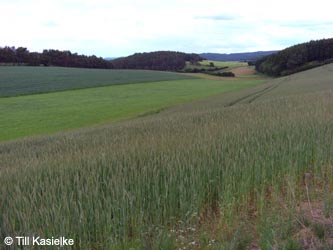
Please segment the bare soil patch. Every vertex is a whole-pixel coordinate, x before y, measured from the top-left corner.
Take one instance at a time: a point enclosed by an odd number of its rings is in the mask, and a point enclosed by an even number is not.
[[[235,68],[231,70],[230,71],[234,73],[236,76],[239,75],[251,75],[255,74],[255,68],[252,66],[243,66],[241,67]]]

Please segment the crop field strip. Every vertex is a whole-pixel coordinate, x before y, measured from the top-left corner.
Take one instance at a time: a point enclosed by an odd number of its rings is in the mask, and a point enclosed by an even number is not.
[[[228,91],[235,91],[243,88],[247,88],[262,83],[262,81],[255,80],[223,81],[218,81],[203,79],[179,80],[131,84],[74,90],[52,93],[38,94],[6,98],[0,98],[0,118],[2,122],[0,125],[0,140],[14,139],[19,137],[54,132],[59,132],[63,130],[94,125],[138,116],[153,112],[157,112],[162,109],[177,104],[203,98]]]
[[[117,70],[95,69],[61,68],[63,67],[26,67],[22,66],[18,67],[0,67],[0,97],[9,97],[21,95],[25,95],[79,89],[124,84],[128,84],[148,82],[165,81],[187,79],[195,79],[195,77],[169,72],[138,70]]]
[[[1,124],[0,141],[38,134],[42,134],[98,124],[153,113],[175,104],[202,98],[227,91],[233,91],[263,83],[263,80],[251,79],[233,79],[234,83],[228,83],[226,79],[215,78],[210,81],[205,78],[199,81],[197,76],[164,72],[132,70],[110,70],[78,69],[54,67],[1,67],[2,73],[1,78],[4,90],[0,95],[6,95],[6,90],[12,89],[15,94],[20,92],[23,96],[4,98],[0,98],[0,117],[3,122]],[[142,80],[143,78],[151,80],[157,77],[162,78],[167,76],[185,79],[170,81],[141,83],[137,86],[128,85],[121,87],[121,82]],[[96,89],[88,80],[95,83],[101,79],[114,84],[109,87],[117,85],[117,88],[112,88],[100,86]],[[44,90],[59,93],[49,93],[37,94],[39,84],[45,81]],[[69,89],[83,81],[82,88],[88,84],[89,92],[85,89]],[[13,81],[12,86],[8,89],[5,81]],[[59,91],[59,87],[66,85],[66,92]],[[26,83],[31,83],[27,88],[23,88]],[[27,95],[32,91],[34,95]],[[143,96],[137,93],[144,93]]]

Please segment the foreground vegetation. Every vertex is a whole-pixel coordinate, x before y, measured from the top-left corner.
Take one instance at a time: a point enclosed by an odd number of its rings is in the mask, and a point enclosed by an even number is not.
[[[275,88],[267,88],[267,84],[253,89],[223,95],[187,105],[182,105],[155,115],[97,128],[32,139],[0,144],[1,160],[0,185],[0,220],[3,235],[39,235],[47,237],[64,235],[75,240],[75,249],[263,249],[309,249],[312,240],[314,249],[332,249],[332,228],[333,146],[333,98],[332,91],[320,91],[320,86],[315,93],[306,85],[298,85],[303,94],[287,96],[282,91],[272,92],[288,86],[274,83]]]
[[[9,66],[7,67],[0,67],[0,97],[4,97],[42,93],[61,91],[75,89],[79,89],[95,87],[134,83],[152,82],[170,80],[193,79],[194,77],[187,76],[175,73],[154,71],[136,70],[114,70],[92,69],[65,68],[61,67],[27,67],[21,66],[19,67]]]
[[[23,96],[0,99],[0,140],[5,140],[17,138],[30,135],[43,134],[92,125],[134,117],[145,114],[158,112],[163,108],[184,102],[202,98],[228,91],[236,90],[253,86],[262,82],[257,80],[241,80],[232,82],[201,79],[195,79],[193,80],[180,80],[132,84],[102,87],[35,95]],[[49,87],[58,86],[50,84]]]

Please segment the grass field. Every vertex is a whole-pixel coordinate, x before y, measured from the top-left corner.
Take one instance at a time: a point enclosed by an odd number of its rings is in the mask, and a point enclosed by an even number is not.
[[[231,69],[238,68],[238,67],[247,66],[247,63],[243,62],[223,62],[215,61],[203,60],[201,63],[200,61],[198,65],[194,65],[189,62],[188,61],[185,67],[185,71],[187,69],[196,69],[194,68],[201,69],[206,69],[208,70],[212,68],[210,65],[210,63],[214,63],[214,67],[219,67],[217,68],[224,67],[229,67],[225,69],[227,71]]]
[[[132,84],[85,89],[53,93],[5,98],[0,98],[0,140],[5,140],[17,138],[30,135],[43,134],[92,125],[133,117],[147,113],[156,112],[163,108],[180,103],[193,100],[228,91],[233,91],[252,86],[263,82],[261,81],[238,81],[228,82],[203,79],[195,79],[193,80],[183,80],[154,82],[138,84]]]
[[[212,62],[213,63],[215,67],[224,67],[233,68],[245,66],[249,65],[245,62],[223,62],[217,61],[205,60],[201,62],[200,63],[200,64],[206,66],[210,66],[208,65]]]
[[[58,67],[26,67],[22,66],[18,67],[11,67],[0,67],[0,97],[4,97],[22,95],[60,91],[74,89],[81,89],[90,87],[109,86],[109,85],[135,83],[150,82],[169,80],[178,80],[191,78],[194,78],[175,73],[154,71],[136,70],[115,70],[93,69],[66,68]]]
[[[316,69],[235,92],[224,93],[198,101],[176,106],[153,115],[97,127],[4,143],[0,143],[0,220],[2,235],[39,235],[43,237],[64,236],[75,240],[74,249],[160,249],[167,250],[182,249],[225,250],[256,249],[271,250],[314,249],[332,249],[333,245],[333,87],[327,79],[332,79],[332,64],[325,68]],[[189,92],[191,80],[183,80],[189,84],[184,86]],[[136,84],[108,88],[122,88]],[[198,92],[205,90],[201,84]],[[171,82],[163,86],[173,86]]]

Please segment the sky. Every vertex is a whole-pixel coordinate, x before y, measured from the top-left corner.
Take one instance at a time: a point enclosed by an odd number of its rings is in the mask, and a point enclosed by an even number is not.
[[[333,37],[333,18],[330,1],[326,0],[278,0],[274,1],[264,0],[171,0],[45,0],[0,0],[0,46],[26,47],[31,51],[41,52],[45,49],[69,50],[74,53],[104,57],[116,57],[125,56],[138,52],[145,52],[165,50],[199,53],[209,52],[218,53],[230,53],[273,50],[279,50],[295,44],[320,39]]]

